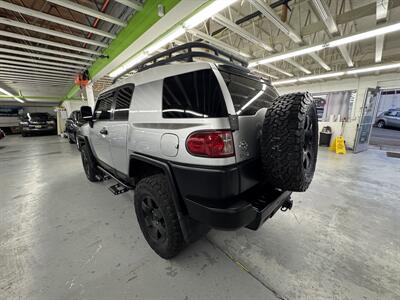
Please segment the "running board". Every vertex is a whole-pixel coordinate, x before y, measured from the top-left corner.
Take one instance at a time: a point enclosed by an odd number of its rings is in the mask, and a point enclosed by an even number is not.
[[[108,188],[114,195],[118,195],[129,191],[133,189],[133,187],[126,184],[120,180],[111,173],[100,166],[97,166],[97,168],[101,171],[107,176],[110,178],[114,179],[118,183],[109,187]]]

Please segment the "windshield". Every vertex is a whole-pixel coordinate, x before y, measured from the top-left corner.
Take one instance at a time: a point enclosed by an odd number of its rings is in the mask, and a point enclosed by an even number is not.
[[[37,119],[46,120],[50,118],[51,117],[50,114],[46,113],[27,113],[26,116],[26,118],[31,119]]]
[[[270,107],[273,101],[278,95],[275,89],[271,86],[269,82],[261,80],[220,70],[231,96],[235,110],[237,115],[243,116],[254,115],[262,108],[266,108]]]

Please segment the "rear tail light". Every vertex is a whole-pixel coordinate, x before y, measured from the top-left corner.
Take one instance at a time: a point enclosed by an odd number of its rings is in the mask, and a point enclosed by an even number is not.
[[[186,147],[189,153],[196,156],[210,157],[214,158],[229,157],[234,155],[234,148],[232,132],[228,130],[220,130],[216,131],[201,131],[192,133],[186,140]]]

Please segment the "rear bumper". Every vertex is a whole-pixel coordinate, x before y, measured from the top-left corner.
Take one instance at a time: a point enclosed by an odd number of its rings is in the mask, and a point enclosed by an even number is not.
[[[273,216],[275,212],[283,206],[287,206],[290,201],[291,192],[282,191],[261,184],[255,178],[251,178],[247,175],[257,173],[253,168],[253,172],[249,172],[249,166],[256,168],[252,161],[245,164],[209,169],[201,167],[171,165],[172,172],[176,180],[179,191],[185,203],[189,216],[194,219],[215,228],[229,230],[233,230],[242,227],[246,227],[250,229],[256,230],[269,218]]]

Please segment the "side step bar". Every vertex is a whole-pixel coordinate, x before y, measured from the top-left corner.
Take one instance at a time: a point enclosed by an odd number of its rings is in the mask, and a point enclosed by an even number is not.
[[[130,190],[134,189],[133,188],[132,186],[128,185],[120,180],[111,173],[106,170],[100,166],[97,166],[98,169],[108,176],[117,181],[117,184],[113,185],[108,188],[114,195],[118,195],[129,191]]]

